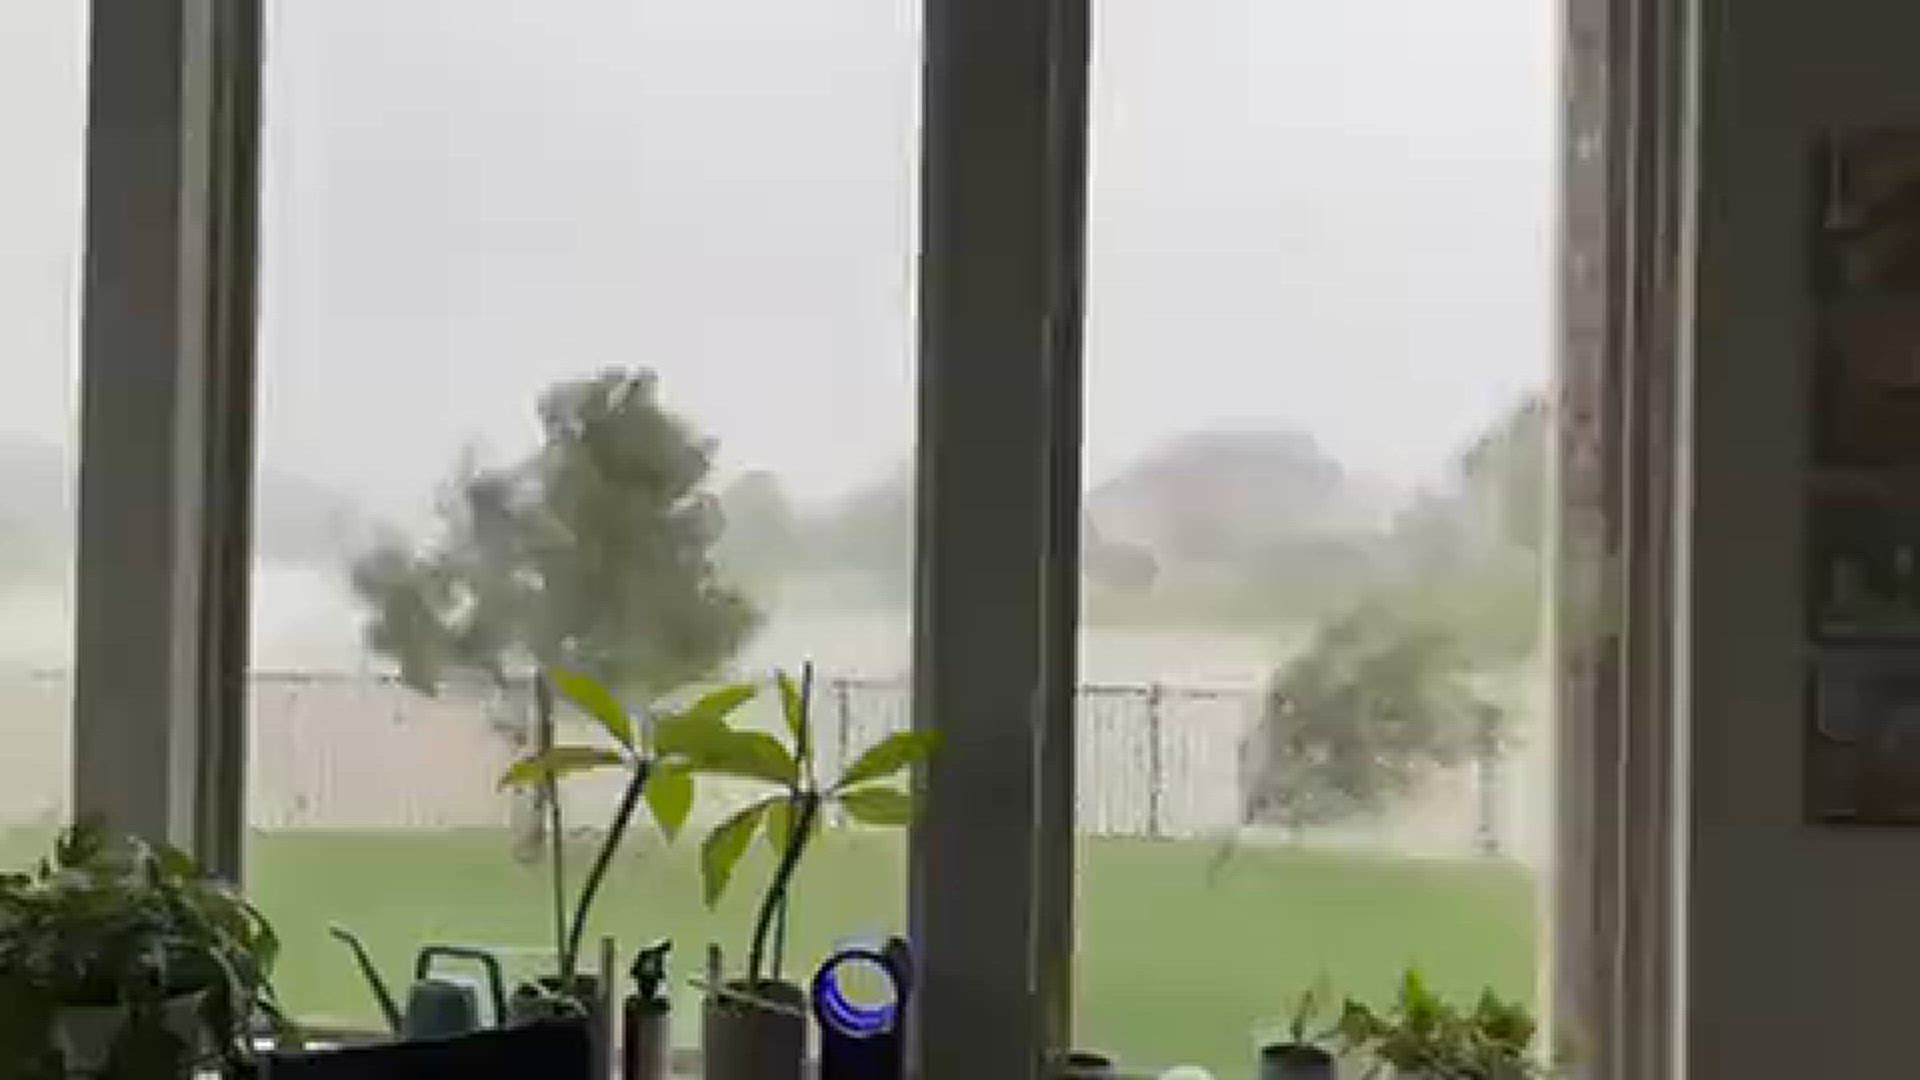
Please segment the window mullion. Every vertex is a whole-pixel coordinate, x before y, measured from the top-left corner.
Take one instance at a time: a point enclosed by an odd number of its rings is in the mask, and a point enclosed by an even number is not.
[[[926,811],[915,832],[912,903],[915,939],[925,956],[917,1030],[919,1073],[924,1079],[1034,1076],[1049,1045],[1064,1038],[1071,863],[1073,652],[1077,598],[1080,194],[1084,181],[1085,0],[927,0],[922,215],[919,493],[914,707],[916,724],[944,732],[944,744],[927,769]]]
[[[74,798],[77,814],[193,848],[223,873],[237,873],[240,695],[245,659],[233,645],[245,639],[246,491],[249,473],[251,304],[252,104],[258,61],[247,36],[257,0],[100,0],[92,8],[81,389],[81,449],[74,714]]]

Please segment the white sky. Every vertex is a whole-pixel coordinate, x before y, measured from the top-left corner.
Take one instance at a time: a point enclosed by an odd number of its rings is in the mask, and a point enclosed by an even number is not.
[[[726,468],[771,467],[803,494],[831,494],[881,474],[912,441],[912,285],[918,0],[277,0],[269,59],[262,457],[391,514],[419,506],[465,445],[515,452],[532,437],[532,400],[551,379],[621,362],[655,366],[667,396],[721,440]],[[1556,97],[1552,5],[1535,0],[1099,0],[1088,376],[1089,464],[1095,477],[1176,432],[1217,424],[1302,427],[1352,466],[1403,482],[1419,477],[1547,368]],[[64,441],[71,426],[71,327],[80,127],[78,0],[0,2],[0,429]]]

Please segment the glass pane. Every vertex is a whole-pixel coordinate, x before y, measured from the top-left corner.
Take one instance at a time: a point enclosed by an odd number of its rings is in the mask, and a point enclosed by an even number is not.
[[[83,175],[87,5],[76,0],[16,0],[0,8],[0,127],[7,139],[6,168],[0,170],[0,323],[0,371],[5,371],[5,393],[0,395],[0,715],[6,736],[0,747],[0,866],[18,866],[41,853],[44,836],[67,815],[69,785],[75,451],[77,445],[78,295]]]
[[[1549,429],[1557,92],[1552,4],[1437,5],[1401,0],[1300,6],[1253,0],[1114,0],[1097,8],[1090,232],[1085,593],[1079,735],[1078,1042],[1121,1057],[1134,1074],[1191,1062],[1224,1077],[1250,1077],[1260,1044],[1283,1034],[1297,995],[1324,975],[1337,993],[1387,1005],[1407,964],[1468,1005],[1483,986],[1530,1003],[1536,971],[1535,887],[1549,844],[1546,689],[1540,623]]]
[[[536,664],[558,660],[610,682],[631,703],[675,704],[726,679],[759,679],[764,691],[737,719],[785,738],[767,676],[814,662],[813,739],[823,776],[906,717],[913,440],[912,271],[918,131],[919,5],[902,0],[808,6],[768,0],[639,5],[621,0],[335,0],[270,4],[252,709],[250,885],[286,941],[282,991],[301,1016],[365,1028],[377,1024],[375,1002],[330,923],[361,935],[390,979],[401,979],[423,942],[495,947],[525,974],[555,962],[546,811],[539,796],[500,790],[507,765],[541,743],[529,682]],[[599,934],[618,935],[623,960],[656,937],[674,940],[680,1037],[691,1041],[699,1015],[687,981],[718,942],[730,975],[744,975],[756,906],[774,868],[768,843],[754,842],[716,914],[703,907],[698,852],[709,829],[769,787],[702,779],[687,832],[669,845],[643,808],[597,904],[585,958],[597,965]],[[903,838],[829,815],[799,872],[783,974],[803,979],[839,940],[904,929]],[[609,768],[561,785],[567,892],[578,890],[627,778]],[[606,748],[607,733],[563,709],[556,741]]]

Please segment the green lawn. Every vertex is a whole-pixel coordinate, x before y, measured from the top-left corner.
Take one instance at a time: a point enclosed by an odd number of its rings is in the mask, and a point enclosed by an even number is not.
[[[1505,863],[1407,860],[1243,848],[1221,865],[1212,843],[1090,840],[1084,845],[1076,994],[1081,1044],[1118,1053],[1132,1065],[1205,1064],[1223,1080],[1249,1076],[1256,1031],[1283,1013],[1297,990],[1325,971],[1345,991],[1384,997],[1404,964],[1418,962],[1442,988],[1467,994],[1484,984],[1530,999],[1534,966],[1534,900],[1529,875]],[[324,930],[334,920],[365,936],[391,979],[405,981],[411,947],[428,940],[536,947],[551,939],[543,874],[510,860],[505,836],[489,832],[391,834],[278,833],[257,835],[251,855],[251,891],[286,939],[279,982],[292,1007],[309,1015],[372,1021],[372,1001],[342,948]],[[693,972],[708,940],[718,940],[737,958],[749,926],[752,894],[769,871],[763,850],[742,865],[734,893],[714,915],[699,907],[693,844],[667,850],[644,843],[619,863],[600,908],[600,930],[619,935],[626,946],[661,935],[677,941],[680,976]],[[903,860],[899,838],[886,834],[828,833],[803,871],[794,909],[795,958],[809,966],[840,936],[895,929],[904,921]],[[583,846],[570,854],[576,871],[587,859]]]

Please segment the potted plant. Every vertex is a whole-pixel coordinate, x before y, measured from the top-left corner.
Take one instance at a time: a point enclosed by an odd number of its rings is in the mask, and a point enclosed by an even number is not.
[[[779,860],[756,912],[745,977],[710,987],[703,1016],[707,1080],[798,1080],[805,1052],[805,999],[800,987],[782,977],[789,895],[796,872],[828,806],[837,806],[852,820],[873,826],[901,826],[911,823],[915,803],[909,791],[891,781],[930,754],[938,741],[932,732],[895,732],[856,756],[835,779],[818,776],[810,710],[814,669],[808,664],[797,684],[783,672],[775,674],[789,746],[768,733],[730,729],[722,725],[680,729],[677,744],[701,771],[771,783],[777,790],[741,809],[716,825],[704,842],[701,859],[705,900],[710,908],[723,896],[738,862],[757,835],[763,833]]]
[[[207,1065],[237,1066],[251,1054],[251,1035],[257,1020],[283,1027],[269,979],[279,942],[264,917],[228,886],[208,876],[178,850],[79,824],[61,832],[50,855],[32,873],[0,876],[0,1029],[10,1050],[0,1076],[184,1077]]]
[[[1330,982],[1323,976],[1303,991],[1296,1001],[1289,1020],[1285,1040],[1269,1043],[1261,1048],[1259,1080],[1336,1080],[1336,1060],[1320,1043],[1335,1032],[1330,1028],[1317,1030],[1313,1026],[1326,1008],[1332,993]]]
[[[1350,998],[1344,1006],[1338,1028],[1348,1048],[1376,1062],[1372,1076],[1390,1068],[1396,1080],[1526,1080],[1550,1075],[1550,1069],[1533,1056],[1532,1045],[1538,1027],[1527,1009],[1486,990],[1471,1010],[1460,1009],[1433,993],[1417,970],[1407,970],[1394,1009],[1383,1015]]]
[[[548,788],[548,805],[558,812],[553,788],[566,776],[607,768],[623,769],[629,775],[611,820],[569,914],[561,843],[551,844],[557,973],[516,989],[513,1010],[522,1020],[557,1015],[585,1015],[598,1021],[601,996],[597,976],[579,971],[581,949],[595,900],[643,798],[662,833],[672,841],[683,826],[693,804],[693,760],[670,748],[683,732],[724,726],[726,717],[757,693],[751,684],[728,685],[712,691],[679,711],[648,709],[638,720],[605,686],[584,674],[553,668],[536,683],[536,707],[543,730],[551,730],[552,690],[556,689],[611,737],[614,746],[556,745],[516,762],[502,778],[502,786]]]

